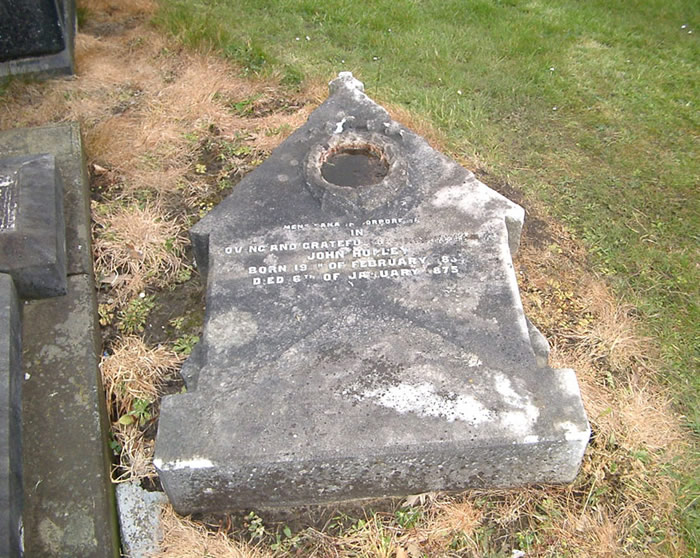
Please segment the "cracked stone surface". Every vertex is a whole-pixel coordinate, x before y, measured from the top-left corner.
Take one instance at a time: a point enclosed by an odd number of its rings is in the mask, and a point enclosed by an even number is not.
[[[331,83],[329,99],[225,200],[191,230],[198,263],[207,280],[207,306],[203,338],[184,367],[189,392],[163,399],[154,461],[165,489],[176,510],[185,513],[310,504],[473,487],[499,487],[538,482],[570,482],[576,474],[590,434],[574,372],[548,368],[546,341],[524,315],[512,262],[524,218],[524,210],[477,180],[472,173],[431,148],[425,140],[392,120],[387,112],[364,94],[362,84],[346,72]],[[381,157],[387,175],[357,186],[329,183],[320,169],[333,153],[361,153],[364,147]]]

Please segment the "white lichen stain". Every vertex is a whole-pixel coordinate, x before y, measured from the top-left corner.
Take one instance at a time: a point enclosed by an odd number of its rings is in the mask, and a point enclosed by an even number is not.
[[[563,432],[564,436],[567,441],[588,441],[590,433],[587,428],[582,430],[578,425],[569,421],[564,421],[556,423],[555,427]]]
[[[404,383],[388,387],[364,391],[359,399],[372,399],[382,406],[403,413],[411,412],[423,417],[429,417],[442,418],[450,422],[457,420],[478,424],[488,421],[492,418],[490,411],[474,397],[449,393],[442,395],[438,393],[432,384],[426,382],[415,385]]]
[[[574,370],[570,369],[558,369],[557,371],[560,385],[565,394],[574,397],[580,398],[580,391]]]
[[[486,204],[494,199],[494,192],[490,191],[486,186],[475,182],[458,185],[448,186],[441,189],[436,192],[432,202],[435,207],[442,208],[453,207],[464,213],[476,215],[484,215]]]
[[[469,367],[477,367],[482,365],[482,361],[481,360],[477,355],[472,353],[468,353],[465,357],[465,364]]]
[[[40,521],[38,529],[39,539],[43,548],[50,553],[57,553],[60,551],[61,541],[63,537],[63,529],[57,525],[47,517],[45,517]]]
[[[258,330],[257,323],[253,318],[253,314],[233,308],[215,316],[207,323],[205,337],[211,344],[215,350],[222,351],[231,346],[240,347],[248,343],[254,339]]]
[[[155,467],[160,470],[167,471],[174,471],[184,469],[205,469],[214,467],[214,463],[210,460],[206,458],[194,457],[190,459],[176,460],[165,464],[162,459],[156,457],[153,461]]]
[[[527,436],[531,431],[534,424],[539,416],[539,409],[530,401],[529,397],[518,394],[513,388],[510,379],[501,373],[494,374],[494,386],[497,392],[502,396],[503,400],[506,404],[514,409],[503,412],[499,417],[501,425],[509,431],[515,434]]]

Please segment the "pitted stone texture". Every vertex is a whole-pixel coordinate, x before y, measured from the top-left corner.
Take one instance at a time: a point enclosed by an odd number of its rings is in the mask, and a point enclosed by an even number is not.
[[[21,307],[11,277],[5,274],[0,274],[0,557],[13,557],[20,556],[21,546],[22,486],[21,394],[22,375],[21,362]]]
[[[74,39],[76,32],[76,13],[75,0],[4,0],[0,5],[0,78],[10,75],[29,74],[39,77],[74,73]]]
[[[99,336],[94,288],[90,276],[82,274],[68,277],[68,292],[66,296],[30,302],[24,306],[23,327],[23,364],[25,375],[23,393],[24,479],[24,537],[27,556],[115,557],[119,555],[116,512],[113,489],[110,479],[107,444],[107,421],[98,366]]]
[[[126,555],[130,558],[149,558],[155,554],[163,535],[160,519],[160,515],[163,504],[167,503],[167,497],[161,492],[149,492],[140,487],[136,481],[117,484],[116,493],[119,512],[122,543]]]
[[[24,157],[36,154],[50,154],[54,156],[57,168],[62,179],[64,192],[63,205],[65,229],[66,269],[68,275],[83,273],[92,274],[92,268],[89,212],[89,184],[85,164],[79,123],[64,123],[41,127],[0,131],[0,158]]]
[[[63,182],[53,154],[42,154],[0,159],[0,183],[3,187],[3,225],[0,229],[0,272],[11,274],[22,298],[41,298],[63,295],[66,291],[66,270],[65,231],[63,205]]]
[[[518,245],[524,214],[521,208],[482,184],[468,171],[428,146],[425,140],[390,119],[386,111],[368,98],[351,75],[343,75],[331,85],[331,97],[223,202],[191,230],[198,262],[207,276],[207,308],[203,339],[188,370],[189,393],[165,398],[161,410],[155,462],[166,491],[178,512],[221,511],[250,507],[284,506],[487,486],[509,486],[537,482],[568,482],[574,478],[590,433],[573,372],[546,367],[546,349],[524,317],[511,257]],[[358,136],[370,138],[379,133],[398,162],[384,179],[392,196],[370,193],[371,203],[358,203],[357,189],[328,188],[308,172],[309,157]]]

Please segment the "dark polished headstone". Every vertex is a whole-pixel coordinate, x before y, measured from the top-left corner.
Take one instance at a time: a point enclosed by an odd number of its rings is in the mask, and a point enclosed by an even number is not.
[[[70,74],[74,72],[74,39],[76,31],[76,17],[75,0],[1,0],[0,5],[0,76],[22,74]]]
[[[176,510],[185,513],[322,503],[434,491],[572,481],[578,469],[590,433],[573,369],[553,370],[546,365],[547,343],[524,316],[512,260],[518,245],[525,212],[398,123],[364,94],[362,84],[346,73],[331,83],[331,97],[191,232],[197,260],[207,279],[207,305],[203,337],[186,368],[188,393],[163,399],[154,461],[164,487]]]
[[[20,555],[20,533],[22,509],[22,449],[21,426],[21,388],[22,384],[20,304],[11,277],[5,274],[0,274],[0,557],[15,557]]]
[[[66,48],[58,12],[55,0],[3,0],[0,4],[0,62],[21,58],[31,57],[57,53]]]
[[[22,298],[41,298],[66,294],[66,270],[65,231],[63,205],[63,182],[54,155],[43,154],[0,159],[0,272],[11,274]]]

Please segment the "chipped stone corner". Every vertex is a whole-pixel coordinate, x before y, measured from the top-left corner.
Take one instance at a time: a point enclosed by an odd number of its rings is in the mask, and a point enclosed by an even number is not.
[[[364,93],[364,84],[353,76],[352,72],[344,71],[345,72],[340,72],[336,78],[329,82],[329,91],[331,95],[335,94],[343,90],[353,91],[354,90]]]
[[[536,358],[537,366],[541,368],[548,366],[550,347],[546,338],[532,322],[527,316],[525,318],[531,345]]]
[[[125,554],[131,558],[146,558],[151,556],[156,552],[163,537],[163,532],[160,519],[162,506],[168,502],[166,495],[161,492],[150,492],[143,489],[137,481],[117,484],[116,494],[122,543]]]

